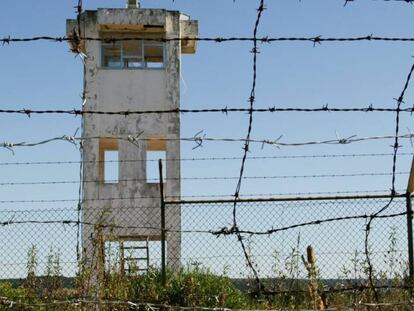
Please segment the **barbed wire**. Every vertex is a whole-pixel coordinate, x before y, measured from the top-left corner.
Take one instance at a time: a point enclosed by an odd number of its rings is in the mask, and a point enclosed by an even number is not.
[[[49,185],[68,184],[91,183],[111,184],[115,183],[132,182],[147,182],[154,183],[160,180],[156,178],[138,178],[134,179],[127,179],[107,180],[103,181],[98,179],[94,180],[61,180],[17,182],[0,182],[0,186],[12,186],[35,185]],[[258,176],[243,176],[242,179],[245,180],[289,179],[328,178],[366,177],[381,176],[392,176],[392,173],[384,172],[367,172],[365,173],[353,173],[331,174],[322,174],[300,175],[280,175]],[[194,181],[217,180],[238,180],[239,176],[207,176],[199,177],[193,176],[195,177],[176,177],[164,178],[165,181],[174,180],[189,180]],[[407,175],[411,172],[396,172],[395,175]]]
[[[84,178],[84,157],[83,142],[80,142],[78,149],[80,154],[79,173],[78,201],[77,206],[77,222],[76,245],[76,250],[77,260],[80,261],[81,257],[81,253],[80,249],[81,243],[81,223],[80,225],[81,217],[83,200]],[[77,10],[77,30],[73,30],[72,35],[74,39],[71,46],[72,52],[73,52],[80,56],[83,64],[83,71],[86,72],[86,62],[85,64],[86,55],[83,54],[80,39],[83,35],[82,30],[82,24],[81,15],[83,11],[83,4],[82,0],[78,0],[77,6],[75,7]],[[84,106],[86,102],[86,81],[84,78],[82,89],[82,106]],[[83,136],[84,130],[84,124],[85,120],[82,117],[81,124],[81,132]]]
[[[173,139],[179,141],[189,141],[197,143],[195,148],[203,146],[203,141],[244,142],[244,151],[239,177],[208,177],[208,179],[216,179],[220,178],[235,179],[239,181],[234,195],[233,226],[228,232],[226,227],[218,231],[200,231],[182,230],[170,232],[209,233],[217,236],[235,234],[240,242],[247,262],[254,274],[257,282],[259,293],[264,289],[257,272],[243,242],[243,234],[250,235],[268,235],[300,227],[320,225],[326,223],[354,219],[369,219],[369,224],[366,228],[366,243],[367,245],[371,221],[375,218],[391,218],[406,215],[408,212],[385,215],[379,215],[389,207],[397,193],[395,187],[395,176],[406,172],[396,172],[396,166],[397,154],[400,147],[399,139],[413,139],[413,134],[399,135],[399,117],[402,112],[413,112],[414,108],[400,109],[414,65],[410,73],[403,91],[399,99],[396,109],[374,110],[375,108],[336,108],[340,110],[325,108],[306,109],[300,108],[269,108],[260,110],[254,108],[256,80],[256,60],[258,52],[258,43],[267,43],[287,41],[309,41],[315,45],[325,42],[385,41],[413,42],[414,38],[398,38],[369,36],[349,38],[322,38],[321,36],[304,38],[297,37],[285,38],[257,38],[257,31],[265,1],[261,0],[256,21],[253,38],[189,38],[149,39],[162,42],[182,40],[211,41],[216,43],[235,41],[250,41],[254,43],[253,52],[253,84],[250,99],[250,109],[209,109],[165,111],[105,112],[89,111],[93,114],[114,114],[127,116],[134,114],[157,113],[183,113],[216,112],[226,113],[233,112],[247,112],[249,116],[249,124],[246,139],[236,139],[205,137],[205,135],[196,135],[191,138]],[[239,230],[237,222],[236,211],[242,180],[246,179],[285,178],[353,177],[357,174],[344,174],[336,176],[324,174],[315,175],[269,176],[244,176],[244,168],[250,143],[259,143],[263,145],[286,146],[299,146],[325,144],[349,144],[354,142],[379,139],[394,139],[393,167],[391,173],[369,173],[372,175],[357,175],[361,176],[379,176],[392,175],[391,201],[375,214],[368,214],[322,219],[264,231]],[[373,111],[396,112],[396,136],[375,136],[358,138],[354,136],[332,140],[328,140],[297,143],[288,143],[280,142],[281,136],[275,140],[258,140],[250,139],[252,128],[254,112],[292,112],[334,112],[369,112]],[[52,305],[71,304],[75,305],[92,304],[126,305],[132,308],[148,307],[164,309],[168,308],[193,311],[194,307],[180,307],[122,301],[91,300],[83,299],[72,301],[56,301],[49,303],[28,304],[21,302],[15,302],[6,298],[1,298],[0,303],[8,306],[19,305],[27,307],[34,306],[48,307]],[[44,37],[22,38],[4,38],[0,40],[4,44],[9,44],[13,42],[24,42],[46,40],[58,42],[68,41],[74,43],[77,48],[82,40],[89,40],[109,42],[134,40],[138,38],[107,39],[82,37],[80,19],[82,11],[82,1],[78,0],[77,13],[78,31],[70,38],[63,37],[59,38]],[[80,220],[81,202],[82,193],[80,187],[78,203],[78,220],[49,220],[45,221],[31,220],[17,220],[11,219],[0,224],[4,226],[23,224],[51,224],[74,225],[78,226],[78,231],[80,225],[107,226],[114,229],[114,224],[108,225],[84,222]],[[85,139],[97,139],[102,137],[87,138],[83,137],[62,136],[34,143],[4,143],[0,146],[13,152],[13,147],[33,147],[46,144],[55,141],[66,141],[80,148]],[[88,111],[70,110],[35,110],[1,110],[0,113],[17,113],[24,114],[30,117],[31,114],[54,113],[80,115],[88,114]],[[353,304],[354,307],[371,307],[411,305],[413,301],[388,303],[381,303],[377,302],[376,304],[360,302]],[[123,138],[133,143],[146,139],[128,136]],[[120,228],[139,228],[159,230],[162,228],[152,227],[116,226]],[[79,183],[94,182],[83,179],[81,166]],[[197,309],[209,311],[217,311],[217,308],[201,308]],[[414,0],[392,0],[410,3]],[[369,288],[375,290],[376,286],[371,282]],[[194,180],[195,176],[181,179],[189,179]],[[68,183],[72,181],[60,181],[60,183]],[[354,0],[346,0],[345,5],[349,2]],[[75,52],[80,52],[78,47]],[[221,308],[219,310],[231,310]],[[200,177],[196,179],[207,179]],[[28,182],[25,184],[35,184]]]
[[[414,64],[412,64],[406,79],[401,93],[397,99],[396,115],[395,124],[395,135],[393,149],[392,169],[391,192],[391,197],[388,203],[386,204],[375,213],[371,215],[366,225],[364,245],[365,249],[365,254],[368,270],[368,277],[370,286],[374,286],[373,273],[373,268],[370,257],[369,250],[369,239],[372,223],[374,219],[379,217],[381,213],[388,209],[391,205],[394,199],[396,192],[395,188],[397,156],[400,147],[399,143],[400,119],[400,107],[404,101],[404,97],[410,83],[411,78],[414,70]],[[376,302],[378,303],[379,299],[377,291],[374,288],[373,290]]]
[[[374,214],[368,214],[363,214],[328,218],[293,224],[292,225],[276,228],[272,228],[262,231],[256,231],[252,230],[227,228],[205,230],[199,229],[179,229],[165,228],[166,232],[179,233],[209,234],[217,237],[241,234],[252,236],[269,236],[281,232],[303,227],[316,226],[328,223],[355,220],[362,220],[371,218]],[[11,218],[4,221],[0,221],[0,226],[23,225],[27,224],[48,225],[52,224],[61,225],[69,225],[78,226],[78,220],[74,219],[37,220],[29,219],[19,220],[12,216]],[[110,220],[101,220],[97,222],[81,220],[80,225],[112,229],[144,229],[161,231],[161,226],[148,226],[126,225],[117,224],[117,223]],[[395,218],[407,215],[407,211],[402,212],[375,216],[376,218],[383,219]]]
[[[248,128],[243,148],[243,154],[241,162],[240,171],[234,195],[233,212],[233,223],[232,228],[241,246],[247,265],[253,273],[258,291],[262,290],[263,285],[261,281],[243,240],[243,237],[238,228],[237,215],[237,202],[241,189],[247,155],[249,151],[250,139],[252,130],[253,118],[253,113],[252,109],[254,108],[257,77],[257,61],[258,47],[257,34],[263,11],[265,10],[265,5],[264,0],[260,0],[253,32],[253,48],[251,52],[253,55],[253,70],[252,85],[249,100],[249,109]]]
[[[397,108],[375,107],[372,105],[365,107],[354,107],[350,108],[346,107],[330,107],[326,104],[321,107],[312,108],[298,107],[276,107],[276,106],[265,108],[231,108],[227,107],[219,108],[189,109],[183,109],[179,108],[163,110],[120,110],[114,111],[92,110],[68,109],[70,110],[50,109],[41,110],[23,109],[0,109],[0,113],[5,114],[16,114],[25,115],[29,117],[33,115],[40,115],[61,114],[78,116],[87,115],[117,115],[126,117],[130,116],[150,114],[164,114],[215,113],[221,113],[226,115],[230,113],[248,113],[252,112],[263,113],[299,112],[306,112],[357,112],[388,112],[395,113]],[[409,108],[400,109],[400,112],[413,114],[414,110],[414,106]]]
[[[319,219],[311,221],[295,224],[288,226],[262,231],[258,231],[238,229],[238,232],[242,234],[255,235],[269,235],[284,231],[286,231],[302,227],[312,226],[324,224],[334,222],[350,220],[366,219],[370,219],[374,214],[363,214],[359,215],[354,215],[350,216],[336,217],[324,219]],[[231,228],[223,228],[217,231],[209,231],[211,234],[219,236],[224,235],[224,236],[229,235],[233,235],[237,233]],[[393,218],[402,216],[407,215],[407,211],[403,212],[391,214],[374,216],[376,218]]]
[[[251,143],[259,144],[263,147],[266,145],[278,147],[296,147],[314,145],[346,145],[357,142],[379,140],[394,139],[409,139],[411,143],[414,137],[413,133],[404,134],[396,136],[394,135],[372,136],[360,137],[356,135],[348,136],[350,137],[322,140],[317,140],[291,143],[281,141],[284,135],[280,135],[277,139],[251,139],[250,137],[244,138],[231,138],[209,137],[203,134],[203,131],[196,133],[193,137],[179,138],[156,138],[160,141],[176,141],[191,142],[195,143],[194,149],[204,146],[204,142],[242,142],[249,145]],[[6,142],[0,143],[0,148],[4,148],[14,153],[13,148],[18,147],[35,147],[58,141],[68,142],[78,148],[78,142],[82,142],[86,140],[115,139],[127,141],[133,144],[140,142],[145,142],[155,140],[152,138],[144,138],[140,137],[144,132],[131,135],[94,136],[76,137],[77,136],[64,135],[43,140],[36,142]]]
[[[338,158],[348,158],[371,157],[379,157],[392,156],[394,153],[356,153],[352,154],[322,154],[300,155],[296,155],[250,156],[247,158],[250,160],[259,160],[282,159],[315,159]],[[124,163],[147,162],[158,162],[158,160],[152,159],[120,159],[116,160],[106,160],[62,161],[41,161],[19,162],[0,162],[0,166],[8,166],[47,165],[56,165],[88,163]],[[210,161],[224,161],[241,160],[243,157],[193,157],[189,158],[172,158],[164,159],[165,162]],[[414,155],[414,152],[409,152],[401,153],[400,151],[399,156],[410,156]]]
[[[85,37],[73,38],[65,36],[56,37],[44,35],[29,37],[12,37],[10,36],[1,38],[0,41],[3,45],[14,43],[19,43],[39,41],[45,41],[59,43],[68,42],[76,44],[80,41],[95,41],[108,43],[112,43],[120,41],[126,41],[143,40],[160,42],[181,41],[188,41],[211,42],[215,43],[236,42],[277,43],[275,42],[309,42],[315,45],[329,42],[333,43],[360,42],[366,41],[371,42],[414,42],[414,37],[398,37],[376,36],[373,34],[353,37],[324,37],[320,35],[305,37],[232,37],[181,37],[159,38],[155,38],[138,36],[121,38],[111,37],[106,38],[96,37]]]

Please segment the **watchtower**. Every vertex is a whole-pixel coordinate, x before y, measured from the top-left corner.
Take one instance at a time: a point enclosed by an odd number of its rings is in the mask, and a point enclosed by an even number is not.
[[[102,114],[84,114],[82,119],[83,153],[83,172],[82,247],[85,260],[90,262],[96,254],[97,240],[103,240],[104,244],[119,243],[121,254],[124,249],[145,248],[148,255],[148,244],[160,242],[160,199],[160,193],[156,158],[165,158],[165,194],[169,197],[180,198],[180,117],[177,113],[163,114],[149,114],[114,115]],[[81,13],[79,20],[67,20],[67,35],[72,38],[80,33],[76,48],[85,54],[84,90],[85,94],[84,111],[136,111],[176,109],[180,107],[180,54],[193,54],[196,50],[196,40],[190,40],[198,35],[198,23],[188,16],[177,11],[141,8],[137,0],[128,0],[126,8],[97,9]],[[171,230],[167,235],[167,264],[173,267],[180,266],[181,242],[181,211],[179,205],[166,209],[166,228]],[[97,226],[92,224],[113,224],[114,226],[101,226],[97,237]],[[139,247],[132,241],[143,241]],[[146,261],[151,265],[151,259],[147,255]]]

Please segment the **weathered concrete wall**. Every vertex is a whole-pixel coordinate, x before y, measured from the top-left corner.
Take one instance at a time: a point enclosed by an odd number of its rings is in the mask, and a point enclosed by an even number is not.
[[[99,139],[84,141],[84,179],[98,181],[91,183],[83,183],[84,201],[83,221],[95,223],[112,223],[122,226],[130,226],[142,228],[116,228],[105,231],[106,239],[125,239],[149,236],[153,239],[159,239],[160,231],[148,227],[160,228],[160,200],[155,198],[159,197],[159,184],[146,183],[146,158],[147,144],[144,140],[132,143],[127,140],[118,140],[119,164],[119,183],[109,184],[99,182]],[[85,89],[86,101],[84,109],[109,111],[124,110],[177,109],[180,105],[180,41],[166,41],[165,69],[115,69],[101,68],[101,43],[97,41],[85,41],[85,53],[87,57],[85,65]],[[83,137],[122,136],[141,134],[140,138],[164,137],[174,139],[180,139],[180,120],[178,114],[150,114],[133,116],[95,115],[85,115],[83,121]],[[180,13],[173,11],[142,9],[99,9],[95,11],[87,11],[82,16],[83,35],[89,37],[99,37],[99,25],[147,25],[164,26],[166,39],[180,36],[180,25],[186,25],[185,34],[189,32],[189,22],[180,21]],[[166,196],[180,197],[180,162],[167,160],[180,158],[180,142],[176,140],[166,142],[166,179],[173,179],[166,182],[165,188]],[[181,243],[181,233],[168,233],[167,238],[167,263],[175,268],[180,265]],[[82,239],[86,259],[94,257],[94,227],[86,225],[82,230]],[[181,211],[179,206],[168,206],[166,213],[166,229],[181,230]],[[73,20],[67,23],[68,34],[72,31],[74,25]]]
[[[166,17],[167,11],[162,9],[106,9],[97,9],[97,23],[100,24],[128,25],[140,24],[149,25],[157,25],[155,26],[165,25],[166,21]]]

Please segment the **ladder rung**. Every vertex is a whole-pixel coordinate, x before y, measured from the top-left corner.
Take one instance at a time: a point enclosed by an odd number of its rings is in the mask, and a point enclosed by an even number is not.
[[[136,269],[125,269],[124,268],[125,272],[138,271],[148,271],[148,268],[138,268]]]
[[[148,246],[124,246],[126,247],[122,247],[122,249],[126,250],[141,249],[148,249]]]
[[[147,262],[148,258],[149,257],[127,257],[123,259],[126,261],[141,260],[146,260]]]

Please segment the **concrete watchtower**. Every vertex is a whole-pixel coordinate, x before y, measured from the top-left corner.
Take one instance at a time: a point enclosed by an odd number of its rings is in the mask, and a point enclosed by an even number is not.
[[[92,261],[96,253],[97,241],[119,243],[122,254],[124,244],[133,241],[145,241],[146,245],[160,242],[160,220],[160,196],[158,180],[149,179],[152,162],[146,161],[155,153],[164,153],[166,159],[165,192],[168,197],[180,198],[180,161],[167,161],[180,158],[180,122],[179,114],[108,115],[86,114],[83,118],[83,137],[100,137],[96,139],[85,139],[83,147],[84,174],[82,222],[116,224],[112,229],[104,228],[98,240],[95,226],[85,224],[82,228],[82,248],[86,261]],[[103,40],[80,40],[80,49],[86,54],[84,80],[86,100],[83,109],[95,111],[146,110],[159,110],[176,109],[180,107],[180,57],[182,53],[196,53],[196,40],[153,40],[185,37],[194,38],[198,35],[198,22],[177,11],[141,8],[136,0],[129,0],[126,9],[100,9],[83,12],[80,17],[81,37],[98,38]],[[166,209],[166,228],[175,231],[167,234],[167,264],[173,267],[180,266],[181,242],[181,211],[178,205]],[[67,35],[71,37],[78,27],[78,20],[67,20]],[[136,40],[111,41],[110,38],[140,38]],[[140,140],[131,143],[126,137],[138,135]],[[147,258],[147,266],[152,262]],[[146,264],[136,263],[142,267]]]

